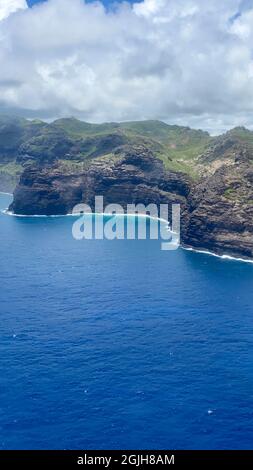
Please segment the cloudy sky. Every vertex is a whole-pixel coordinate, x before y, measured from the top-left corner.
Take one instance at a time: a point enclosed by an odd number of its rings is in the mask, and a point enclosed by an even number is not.
[[[47,119],[63,116],[75,116],[91,122],[150,119],[159,119],[169,122],[203,128],[216,133],[237,125],[245,125],[253,130],[253,2],[249,0],[152,0],[135,1],[49,0],[8,0],[0,0],[0,111]]]

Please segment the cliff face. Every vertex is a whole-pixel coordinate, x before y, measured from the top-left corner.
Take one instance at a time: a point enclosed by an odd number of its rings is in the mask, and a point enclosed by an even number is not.
[[[220,168],[211,176],[205,179],[193,187],[188,199],[188,204],[189,222],[185,242],[188,246],[205,249],[221,254],[227,254],[245,257],[253,257],[253,169],[252,165],[246,162],[239,162],[233,165],[225,165]]]
[[[249,154],[246,150],[236,151],[233,145],[233,160],[230,153],[229,162],[218,165],[218,169],[195,181],[185,174],[166,170],[162,161],[156,158],[151,151],[142,146],[132,147],[125,146],[120,149],[117,158],[104,158],[92,161],[88,167],[65,168],[60,161],[51,166],[38,167],[34,166],[25,170],[14,193],[14,200],[10,208],[17,214],[65,214],[71,212],[75,204],[82,202],[88,203],[93,209],[95,195],[104,195],[104,204],[117,203],[125,207],[130,203],[157,204],[166,203],[181,203],[181,220],[182,226],[181,239],[183,245],[212,251],[217,253],[245,257],[253,257],[253,168]]]
[[[15,144],[9,145],[2,128],[2,145],[0,131],[0,160],[4,148],[3,166],[12,168],[10,158],[14,151],[13,145],[18,146],[16,160],[23,172],[14,194],[14,199],[10,209],[18,214],[45,214],[49,215],[70,213],[75,205],[83,202],[88,204],[94,209],[95,196],[104,196],[104,204],[115,203],[121,204],[125,209],[127,204],[135,203],[150,204],[181,203],[181,241],[185,245],[218,253],[253,258],[253,133],[243,128],[236,128],[217,138],[210,138],[207,134],[187,128],[181,128],[154,121],[150,122],[94,125],[66,119],[57,121],[51,125],[40,123],[22,123],[23,129],[21,133],[15,127],[16,137]]]
[[[0,191],[13,191],[23,171],[32,164],[42,167],[49,166],[54,166],[56,162],[66,163],[71,166],[90,164],[91,160],[112,155],[116,156],[118,149],[123,146],[144,146],[153,152],[158,158],[164,162],[165,167],[174,171],[186,171],[191,170],[191,163],[188,157],[203,152],[206,145],[211,139],[206,132],[193,130],[189,128],[177,126],[171,126],[158,121],[151,121],[119,123],[90,124],[73,118],[67,119],[61,119],[49,124],[38,120],[31,121],[18,117],[0,115]]]
[[[10,209],[17,214],[25,214],[29,215],[36,214],[65,214],[70,213],[75,205],[81,202],[85,202],[93,208],[96,195],[104,196],[104,204],[114,203],[121,204],[125,209],[127,204],[134,203],[142,203],[146,205],[153,203],[158,205],[162,203],[180,203],[184,209],[186,205],[186,199],[191,187],[191,180],[187,175],[166,171],[162,162],[153,155],[148,149],[141,147],[127,147],[121,150],[121,155],[117,159],[109,158],[94,160],[87,168],[80,166],[67,168],[59,162],[52,166],[32,166],[26,168],[14,193],[14,199]]]

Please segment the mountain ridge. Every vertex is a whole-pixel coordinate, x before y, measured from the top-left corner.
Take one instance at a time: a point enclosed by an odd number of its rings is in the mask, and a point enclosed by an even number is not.
[[[197,154],[201,153],[211,138],[207,132],[174,125],[169,125],[161,121],[134,121],[118,123],[91,124],[74,118],[62,118],[49,123],[38,120],[28,120],[21,117],[0,115],[0,187],[4,189],[13,190],[26,164],[34,163],[45,164],[56,160],[83,161],[113,153],[121,145],[143,145],[151,148],[154,152],[164,163],[166,167],[174,171],[183,171],[187,173],[192,171],[191,159]]]

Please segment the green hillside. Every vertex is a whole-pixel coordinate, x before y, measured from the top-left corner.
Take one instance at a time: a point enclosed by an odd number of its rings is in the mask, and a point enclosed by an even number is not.
[[[56,127],[62,129],[70,135],[70,136],[75,137],[87,138],[99,134],[104,134],[109,133],[116,130],[120,127],[118,123],[113,123],[93,124],[82,121],[75,118],[64,118],[56,120],[52,124]]]
[[[116,123],[92,124],[80,121],[74,118],[67,118],[55,121],[52,125],[65,131],[70,137],[91,138],[99,140],[103,136],[107,135],[114,136],[121,136],[122,140],[125,144],[134,145],[144,145],[149,147],[158,157],[162,159],[166,167],[178,171],[185,171],[189,173],[193,173],[192,160],[204,151],[211,139],[208,133],[202,131],[174,125],[169,125],[163,122],[154,120]]]
[[[32,162],[43,164],[51,164],[59,159],[69,167],[83,163],[88,164],[93,158],[119,158],[125,147],[134,146],[145,146],[164,162],[166,169],[185,172],[194,177],[197,176],[196,168],[196,160],[199,155],[204,153],[209,146],[214,140],[205,132],[175,125],[171,125],[156,120],[123,122],[119,123],[111,122],[100,124],[94,124],[81,121],[75,118],[67,118],[59,119],[51,123],[47,123],[37,120],[28,120],[18,117],[0,116],[0,166],[1,176],[3,180],[5,173],[8,180],[17,181],[23,167]],[[252,132],[238,128],[237,133],[239,137],[253,141]]]
[[[226,133],[226,135],[236,139],[240,142],[246,144],[251,148],[253,148],[253,132],[248,129],[244,127],[235,127]]]

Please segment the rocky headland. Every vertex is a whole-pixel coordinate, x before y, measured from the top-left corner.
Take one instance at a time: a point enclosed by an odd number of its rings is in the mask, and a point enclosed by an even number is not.
[[[167,203],[181,203],[181,241],[184,246],[245,258],[253,258],[253,133],[243,128],[237,128],[219,137],[211,138],[207,133],[151,121],[140,123],[92,125],[71,119],[57,121],[51,125],[37,122],[33,124],[36,128],[35,135],[31,136],[30,126],[26,131],[28,135],[20,137],[16,151],[12,149],[11,153],[5,152],[5,165],[18,165],[20,172],[19,181],[14,192],[14,200],[9,209],[16,213],[30,215],[39,214],[48,215],[69,213],[77,203],[86,202],[93,208],[95,195],[103,195],[105,204],[117,203],[125,207],[130,203],[156,204]],[[1,152],[1,132],[0,134],[0,154]]]

